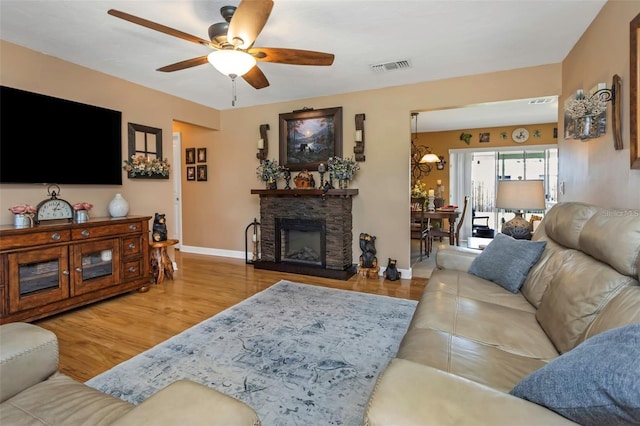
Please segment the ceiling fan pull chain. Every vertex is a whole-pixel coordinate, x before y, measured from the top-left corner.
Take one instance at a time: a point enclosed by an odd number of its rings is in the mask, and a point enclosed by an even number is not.
[[[231,74],[229,75],[232,81],[232,106],[235,107],[237,98],[236,89],[236,77],[238,77],[234,74]]]

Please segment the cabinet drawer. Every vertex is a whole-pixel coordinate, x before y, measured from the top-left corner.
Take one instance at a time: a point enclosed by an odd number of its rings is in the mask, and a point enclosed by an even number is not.
[[[76,228],[72,230],[72,240],[82,240],[90,238],[95,238],[109,236],[117,236],[129,233],[138,233],[142,231],[142,226],[140,222],[134,222],[136,223],[118,224],[114,224],[106,226],[89,226]]]
[[[125,262],[123,272],[124,277],[124,281],[128,281],[142,277],[143,271],[142,259],[137,259],[139,260],[134,260]]]
[[[142,247],[143,241],[142,236],[135,236],[131,237],[123,238],[123,250],[122,252],[124,257],[128,257],[140,255],[142,252]],[[144,241],[146,242],[146,238]]]
[[[0,247],[2,250],[25,247],[41,245],[52,243],[71,241],[71,234],[70,230],[52,230],[50,231],[45,231],[29,233],[25,235],[15,235],[5,236],[0,239]]]

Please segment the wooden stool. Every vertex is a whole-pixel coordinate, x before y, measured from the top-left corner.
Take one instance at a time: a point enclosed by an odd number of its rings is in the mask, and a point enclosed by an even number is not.
[[[171,239],[163,241],[150,241],[150,264],[154,279],[155,284],[161,284],[163,281],[165,276],[169,279],[173,280],[173,263],[167,252],[167,247],[177,244],[179,241],[175,239]]]

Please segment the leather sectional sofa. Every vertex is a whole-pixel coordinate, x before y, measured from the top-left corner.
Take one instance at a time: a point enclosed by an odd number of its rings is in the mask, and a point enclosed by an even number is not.
[[[568,356],[574,348],[592,337],[634,323],[640,323],[640,287],[638,281],[640,262],[640,215],[638,210],[607,209],[580,203],[569,202],[556,205],[547,214],[533,236],[534,241],[547,243],[541,256],[529,271],[520,290],[514,293],[495,283],[468,272],[475,259],[482,255],[480,251],[448,246],[441,247],[437,254],[437,267],[429,280],[396,356],[381,375],[371,396],[364,418],[365,425],[558,425],[575,423],[558,412],[508,393],[525,377]],[[623,372],[634,380],[635,414],[640,413],[639,400],[640,364],[635,361]],[[602,368],[584,368],[569,373],[575,378],[574,388],[581,388],[581,376]],[[610,356],[595,361],[605,369]],[[614,346],[607,353],[613,356],[619,353]]]
[[[5,425],[172,425],[237,425],[258,426],[260,422],[255,412],[247,404],[199,384],[186,380],[176,381],[136,406],[98,391],[83,384],[58,371],[58,343],[55,334],[35,325],[17,322],[0,326],[0,424]]]

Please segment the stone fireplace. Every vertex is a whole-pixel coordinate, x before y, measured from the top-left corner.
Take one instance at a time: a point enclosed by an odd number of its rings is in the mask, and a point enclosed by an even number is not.
[[[254,263],[254,268],[274,270],[339,279],[349,279],[355,272],[352,251],[353,236],[352,231],[352,196],[357,195],[357,189],[333,189],[324,193],[320,190],[310,189],[293,189],[291,190],[251,190],[252,194],[260,195],[260,260]]]

